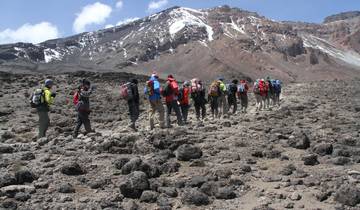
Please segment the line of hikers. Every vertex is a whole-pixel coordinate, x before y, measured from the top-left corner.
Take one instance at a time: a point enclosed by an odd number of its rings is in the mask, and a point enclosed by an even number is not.
[[[235,79],[229,84],[225,84],[224,79],[221,77],[211,83],[207,92],[202,81],[196,78],[185,82],[180,86],[172,75],[168,75],[166,82],[162,87],[160,83],[158,75],[154,72],[146,83],[144,90],[145,96],[149,103],[149,119],[150,131],[155,128],[154,116],[158,112],[160,128],[168,128],[172,127],[170,117],[173,110],[176,115],[178,125],[182,126],[188,123],[188,113],[190,106],[190,99],[192,99],[194,105],[197,121],[203,120],[206,116],[206,104],[210,103],[211,115],[212,119],[218,118],[227,114],[232,108],[232,113],[235,114],[237,110],[238,98],[240,101],[242,113],[246,113],[248,106],[248,98],[249,86],[246,80],[239,81]],[[73,103],[77,112],[77,119],[75,128],[72,136],[76,138],[82,125],[84,125],[86,133],[95,132],[91,127],[89,116],[91,112],[90,105],[90,98],[92,94],[96,89],[96,86],[91,84],[89,80],[83,78],[73,96]],[[31,97],[30,103],[33,108],[36,108],[39,116],[39,138],[45,137],[50,121],[48,114],[50,107],[53,103],[57,94],[51,91],[54,83],[51,79],[47,79],[43,88],[36,89]],[[255,95],[256,101],[256,110],[259,111],[272,106],[279,105],[279,101],[281,92],[281,80],[273,80],[268,77],[265,79],[259,79],[254,82],[252,90]],[[140,96],[138,88],[138,80],[132,79],[120,87],[120,94],[121,98],[127,101],[129,110],[130,120],[131,122],[129,126],[131,129],[136,130],[136,122],[139,117]],[[165,98],[166,112],[164,107],[162,98]]]

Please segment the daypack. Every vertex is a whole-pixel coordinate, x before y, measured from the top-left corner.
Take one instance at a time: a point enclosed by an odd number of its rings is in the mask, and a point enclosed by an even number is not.
[[[150,80],[146,82],[146,88],[147,92],[146,92],[149,96],[153,96],[155,92],[154,91],[154,81],[152,80]]]
[[[255,82],[254,84],[253,91],[255,94],[259,94],[260,93],[259,82]]]
[[[172,94],[172,90],[170,82],[168,85],[167,83],[163,89],[162,94],[164,97],[170,96]]]
[[[219,87],[217,83],[214,83],[210,86],[209,91],[209,95],[215,97],[219,96]]]
[[[276,80],[273,85],[274,91],[276,93],[280,93],[281,91],[281,81],[280,80]]]
[[[80,95],[78,91],[76,91],[73,96],[73,103],[76,107],[78,105],[79,101]]]
[[[182,101],[184,97],[184,88],[180,88],[179,91],[178,96],[177,97],[178,101]]]
[[[263,92],[261,93],[266,92],[265,82],[261,80],[260,79],[258,87],[260,92]]]
[[[127,82],[129,83],[124,84],[120,86],[120,95],[122,99],[127,100],[131,100],[133,97],[132,89],[131,87],[131,83]]]
[[[43,103],[44,105],[44,93],[43,89],[36,89],[33,93],[30,98],[30,105],[32,108],[36,108],[42,105]]]
[[[240,93],[245,93],[246,92],[245,85],[244,83],[240,83],[237,87],[237,92]]]

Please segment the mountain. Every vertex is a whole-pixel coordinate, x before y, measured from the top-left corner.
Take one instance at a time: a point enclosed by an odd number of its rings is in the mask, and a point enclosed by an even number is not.
[[[360,72],[360,17],[357,12],[347,13],[328,17],[323,24],[319,24],[295,22],[278,22],[259,15],[255,13],[227,6],[223,6],[210,9],[196,10],[188,8],[174,7],[142,19],[123,25],[112,28],[80,34],[65,38],[46,41],[37,45],[22,43],[0,45],[0,71],[21,72],[57,73],[82,70],[91,71],[120,71],[147,74],[155,70],[164,75],[170,73],[174,74],[183,79],[194,77],[198,77],[209,80],[220,75],[228,77],[239,77],[253,79],[267,75],[279,78],[285,81],[308,81],[338,79],[346,79],[358,77]]]

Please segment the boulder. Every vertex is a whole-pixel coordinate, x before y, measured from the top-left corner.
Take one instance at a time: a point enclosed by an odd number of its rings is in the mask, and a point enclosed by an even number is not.
[[[304,160],[304,165],[314,166],[315,165],[319,164],[317,157],[317,155],[313,154],[308,154],[310,155],[306,155],[302,157],[303,162]]]
[[[121,170],[124,165],[131,160],[128,158],[118,158],[120,159],[116,159],[113,163],[116,169]]]
[[[145,192],[144,190],[140,198],[141,203],[142,202],[149,203],[154,203],[156,202],[159,195],[157,192],[146,190]]]
[[[15,177],[17,181],[18,184],[28,183],[32,183],[36,178],[36,177],[30,170],[26,169],[21,169],[15,172]]]
[[[218,199],[222,199],[226,200],[228,199],[232,199],[236,198],[236,195],[233,188],[231,187],[221,187],[223,188],[219,188],[215,195],[216,198]]]
[[[81,175],[86,173],[78,163],[74,162],[70,162],[68,163],[64,163],[66,164],[62,165],[60,169],[61,173],[65,174],[66,175],[72,176]]]
[[[359,189],[354,185],[349,185],[347,184],[342,186],[336,191],[335,195],[334,200],[342,204],[350,206],[355,206],[358,204],[360,204],[360,189]]]
[[[2,173],[4,174],[0,174],[0,188],[3,187],[11,185],[15,185],[17,182],[16,178],[12,174],[6,173]]]
[[[0,154],[11,153],[15,152],[14,151],[14,148],[12,146],[5,144],[1,144],[0,147]]]
[[[310,140],[308,136],[304,133],[302,131],[299,135],[298,133],[295,138],[290,138],[288,141],[289,146],[298,149],[306,149],[310,147]]]
[[[122,194],[126,197],[131,198],[140,198],[143,191],[148,190],[149,190],[149,183],[147,175],[144,172],[140,171],[135,171],[128,175],[128,176],[126,180],[120,184],[120,190]]]
[[[176,151],[176,158],[181,161],[188,161],[193,159],[197,159],[201,158],[202,154],[202,152],[200,148],[192,145],[186,144],[179,146],[177,150]]]
[[[61,193],[75,193],[75,188],[69,183],[62,183],[64,184],[60,184],[57,188],[57,191]]]
[[[207,205],[210,203],[209,197],[205,194],[201,192],[196,189],[190,188],[191,189],[186,189],[182,195],[181,199],[182,203],[190,205],[194,205],[198,206]]]
[[[314,152],[319,155],[323,156],[327,155],[331,155],[333,151],[333,145],[328,143],[321,143],[316,145],[315,145],[313,149]]]

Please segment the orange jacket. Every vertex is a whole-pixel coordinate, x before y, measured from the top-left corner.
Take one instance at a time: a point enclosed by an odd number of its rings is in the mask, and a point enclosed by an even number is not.
[[[189,98],[190,92],[190,88],[186,87],[185,86],[182,90],[182,99],[180,100],[180,104],[183,105],[189,105]]]

